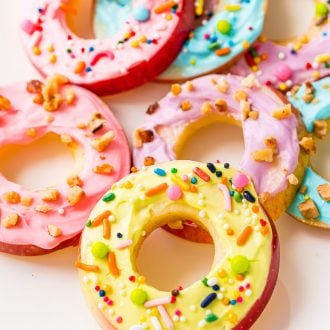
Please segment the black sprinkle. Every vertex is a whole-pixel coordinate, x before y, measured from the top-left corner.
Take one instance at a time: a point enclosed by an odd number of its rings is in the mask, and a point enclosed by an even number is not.
[[[243,195],[246,200],[252,203],[255,203],[256,199],[249,191],[244,191]]]
[[[216,172],[216,168],[214,164],[212,163],[207,163],[207,167],[211,173],[215,173]]]

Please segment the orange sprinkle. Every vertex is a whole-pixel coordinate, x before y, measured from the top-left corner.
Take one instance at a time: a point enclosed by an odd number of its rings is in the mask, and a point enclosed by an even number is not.
[[[216,50],[216,55],[219,56],[223,56],[228,55],[231,51],[232,50],[228,47],[224,48],[221,48]]]
[[[227,231],[227,235],[232,236],[234,233],[233,229],[230,229],[230,227]]]
[[[85,271],[92,272],[99,272],[99,267],[94,265],[88,265],[83,263],[79,261],[76,261],[75,263],[75,267],[81,269]]]
[[[92,227],[96,227],[100,225],[103,221],[103,220],[107,218],[111,215],[111,211],[107,210],[105,211],[100,214],[92,221],[91,226]]]
[[[132,167],[131,168],[131,172],[134,173],[138,172],[138,169],[134,166]]]
[[[222,177],[220,181],[222,181],[220,182],[226,185],[228,182],[228,181],[227,177]]]
[[[236,277],[237,280],[242,281],[245,279],[245,276],[241,274],[237,274]]]
[[[252,233],[253,232],[253,228],[250,226],[246,226],[240,234],[238,238],[237,239],[236,243],[238,246],[242,246],[245,245],[245,244]]]
[[[262,227],[261,230],[261,232],[263,236],[267,236],[267,235],[269,232],[269,228],[267,225],[266,227]]]
[[[244,188],[236,188],[236,191],[239,192],[243,192],[244,190]]]
[[[177,4],[173,1],[171,0],[169,1],[168,1],[160,5],[154,9],[154,11],[156,14],[160,14],[166,12],[168,10],[169,10]]]
[[[197,192],[197,187],[192,185],[190,187],[190,191],[193,192]]]
[[[119,276],[120,275],[120,271],[117,266],[116,259],[116,257],[114,253],[113,252],[109,252],[108,257],[108,266],[111,273],[115,276]]]
[[[103,238],[106,239],[110,239],[111,235],[111,224],[108,218],[104,218],[103,221]]]
[[[162,183],[156,186],[151,188],[145,192],[145,196],[150,197],[154,196],[163,192],[168,188],[168,184],[166,183]]]
[[[258,213],[259,211],[259,206],[255,205],[253,205],[252,210],[254,213]]]
[[[74,73],[76,74],[80,74],[84,72],[86,67],[86,63],[83,61],[79,61],[81,62],[78,62],[75,68]]]
[[[230,301],[226,296],[225,299],[224,297],[222,301],[224,305],[229,305]]]

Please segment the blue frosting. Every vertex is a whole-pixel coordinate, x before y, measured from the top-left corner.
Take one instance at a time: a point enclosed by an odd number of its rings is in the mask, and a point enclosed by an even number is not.
[[[195,29],[193,33],[194,37],[188,40],[185,45],[183,50],[171,66],[161,75],[161,79],[183,78],[187,78],[201,75],[214,70],[224,65],[241,53],[245,50],[244,43],[252,44],[262,32],[265,9],[265,0],[227,0],[224,4],[229,5],[237,4],[241,6],[241,9],[234,11],[222,10],[217,13],[205,24]],[[218,31],[217,24],[220,20],[227,20],[231,25],[231,30],[229,34],[223,34]],[[219,56],[215,54],[216,48],[209,45],[218,42],[218,47],[225,48],[229,47],[231,49],[230,53],[224,56]],[[211,37],[206,39],[206,34]]]
[[[292,96],[289,98],[291,103],[299,110],[301,114],[306,127],[309,132],[312,132],[314,127],[314,120],[322,120],[330,118],[330,76],[312,83],[315,89],[315,96],[319,102],[309,104],[305,103],[302,97],[305,93],[306,87],[302,86],[298,91],[295,96]],[[324,88],[327,86],[329,88]]]
[[[132,0],[97,0],[95,4],[94,24],[94,28],[97,38],[105,38],[110,37],[114,35],[118,32],[123,29],[125,21],[126,21],[132,17]]]
[[[315,96],[318,102],[308,104],[301,98],[305,94],[306,86],[301,86],[295,96],[290,96],[290,101],[300,112],[308,131],[313,133],[314,123],[315,120],[328,120],[330,117],[330,77],[327,77],[312,83],[315,89]],[[321,198],[317,191],[317,187],[322,184],[330,184],[330,182],[320,176],[308,167],[305,172],[305,176],[301,186],[307,186],[307,190],[306,194],[314,201],[319,211],[320,215],[317,220],[329,226],[330,226],[330,202],[327,202]],[[298,192],[293,202],[287,212],[298,219],[302,217],[298,207],[299,204],[305,201],[304,195]]]

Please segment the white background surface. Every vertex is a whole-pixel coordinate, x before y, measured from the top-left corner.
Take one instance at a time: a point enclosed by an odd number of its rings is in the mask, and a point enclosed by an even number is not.
[[[90,330],[99,329],[85,304],[79,285],[76,271],[73,265],[76,258],[77,248],[70,248],[47,256],[30,258],[17,257],[0,254],[0,330],[13,330],[24,329],[29,330],[54,329]],[[252,329],[258,330],[325,330],[330,328],[330,233],[303,225],[284,215],[277,223],[281,244],[281,267],[279,280],[272,299],[262,316]],[[157,231],[148,241],[140,259],[140,268],[154,284],[166,280],[165,286],[179,282],[188,284],[206,274],[211,264],[213,252],[211,247],[184,242],[161,231]],[[20,11],[19,0],[0,0],[0,85],[22,80],[39,77],[28,62],[21,47],[18,34],[19,16]],[[239,129],[219,125],[202,132],[190,141],[185,150],[185,157],[203,161],[221,159],[230,160],[232,164],[238,164],[242,148],[242,135]],[[117,96],[107,98],[107,102],[122,123],[129,137],[133,129],[143,121],[143,115],[147,105],[165,94],[168,88],[166,85],[150,84],[134,91]],[[286,17],[295,21],[292,27],[282,29],[288,34],[302,30],[303,24],[307,25],[311,18],[312,0],[271,0],[272,8],[275,2],[280,3],[281,8],[290,8]],[[329,168],[329,139],[322,145],[316,166],[324,175]],[[56,172],[56,161],[54,166],[40,162],[35,167],[51,174]],[[37,171],[32,168],[26,170],[19,168],[24,178],[33,184],[33,178]],[[58,151],[57,157],[62,157],[66,164],[71,162],[63,152]],[[156,253],[147,247],[157,245]],[[276,19],[282,22],[289,20],[281,17]],[[156,274],[152,274],[154,268],[160,271]],[[284,15],[284,11],[279,11],[279,15]],[[215,143],[205,142],[209,139]]]

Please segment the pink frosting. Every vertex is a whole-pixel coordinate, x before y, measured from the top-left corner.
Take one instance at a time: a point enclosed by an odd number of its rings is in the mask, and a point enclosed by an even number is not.
[[[53,249],[61,243],[74,237],[80,233],[88,219],[89,214],[94,205],[113,183],[129,173],[130,167],[130,155],[127,141],[123,131],[116,119],[103,102],[93,94],[79,87],[68,85],[62,87],[62,93],[68,88],[73,91],[76,96],[75,104],[69,105],[63,102],[59,110],[51,113],[45,111],[42,106],[33,102],[35,95],[27,92],[25,83],[18,83],[11,86],[0,88],[0,95],[10,100],[11,108],[7,111],[0,111],[1,132],[0,137],[0,147],[11,144],[28,144],[50,132],[60,135],[69,135],[82,148],[84,155],[83,170],[78,174],[83,182],[84,198],[74,206],[70,206],[66,199],[70,188],[65,181],[52,188],[59,190],[60,196],[59,201],[47,202],[40,199],[44,190],[29,190],[16,183],[9,181],[0,172],[0,218],[4,219],[8,215],[15,213],[19,215],[20,219],[16,226],[11,228],[6,228],[0,224],[0,241],[8,244],[21,245],[33,245],[45,249]],[[100,153],[92,147],[91,140],[111,130],[115,133],[115,138],[105,151]],[[78,123],[88,123],[96,112],[101,114],[105,120],[103,127],[93,135],[88,129],[77,128]],[[20,194],[22,198],[33,197],[33,204],[28,207],[21,204],[8,204],[2,196],[9,191],[14,191]],[[94,173],[92,169],[107,162],[114,168],[110,175]],[[48,224],[58,226],[63,233],[58,237],[52,237],[48,232]],[[47,213],[43,213],[35,211],[36,205],[49,205],[52,210]],[[37,133],[36,137],[28,137],[26,133],[28,128],[35,128]],[[54,121],[48,124],[46,120],[48,114],[54,116]],[[104,159],[99,158],[104,155]]]
[[[190,122],[197,121],[203,116],[201,110],[203,103],[208,102],[212,104],[220,98],[227,102],[228,110],[224,115],[228,115],[241,122],[244,136],[245,150],[240,166],[242,170],[252,177],[258,193],[267,192],[274,194],[284,190],[287,186],[287,176],[295,171],[298,163],[299,147],[297,133],[297,121],[294,115],[282,120],[275,119],[271,114],[273,110],[283,107],[284,103],[273,91],[266,87],[243,88],[241,82],[242,78],[231,75],[211,75],[192,80],[193,90],[189,91],[183,84],[181,94],[175,97],[171,92],[158,103],[158,107],[152,115],[148,115],[144,124],[139,130],[151,130],[154,135],[153,142],[143,143],[141,147],[134,147],[134,164],[139,168],[143,167],[145,157],[151,156],[159,163],[176,159],[173,147],[180,135]],[[257,162],[251,157],[252,152],[265,148],[264,139],[271,136],[277,140],[279,154],[273,162]],[[235,91],[243,89],[247,92],[252,105],[252,110],[259,111],[259,118],[255,120],[249,119],[242,121],[239,103],[233,97]],[[230,87],[227,93],[220,93],[213,83],[223,78],[229,83]],[[193,105],[189,111],[182,111],[180,105],[187,100]]]
[[[138,85],[146,80],[154,78],[164,70],[176,56],[189,31],[190,24],[193,18],[193,3],[182,0],[177,1],[177,9],[175,14],[169,8],[162,13],[155,13],[155,8],[164,3],[157,0],[133,0],[133,7],[144,6],[150,10],[150,18],[145,22],[138,22],[133,18],[126,23],[124,30],[107,39],[82,39],[71,32],[67,24],[63,6],[71,6],[68,0],[30,0],[24,2],[24,19],[21,25],[23,42],[30,60],[44,76],[60,73],[68,77],[71,83],[77,84],[91,89],[101,94],[108,92],[116,92],[133,87],[134,82],[127,80],[129,76],[133,76]],[[140,39],[144,36],[149,42],[139,42],[139,47],[132,47],[132,42]],[[82,62],[86,65],[81,72],[75,73],[78,62]],[[36,46],[42,53],[36,55],[33,50]],[[56,56],[56,61],[51,64],[50,59],[52,55]],[[167,51],[156,61],[154,59],[163,51]],[[172,19],[165,18],[169,13]],[[119,86],[111,86],[112,83]],[[128,40],[124,40],[128,35]]]
[[[323,64],[318,63],[314,60],[319,54],[329,53],[329,49],[324,46],[330,44],[330,29],[328,25],[318,31],[317,35],[306,44],[302,43],[302,48],[295,51],[293,45],[284,46],[268,41],[261,43],[259,42],[254,46],[262,61],[257,64],[254,62],[253,57],[249,52],[232,67],[230,68],[230,72],[234,74],[245,76],[252,72],[252,67],[255,66],[258,70],[257,74],[260,82],[272,85],[278,88],[280,83],[286,83],[288,89],[294,85],[303,83],[309,80],[314,80],[319,77],[314,73],[317,71],[321,77],[330,74],[330,68],[326,68]],[[264,53],[267,58],[262,60]]]

